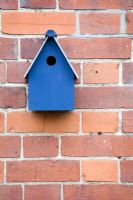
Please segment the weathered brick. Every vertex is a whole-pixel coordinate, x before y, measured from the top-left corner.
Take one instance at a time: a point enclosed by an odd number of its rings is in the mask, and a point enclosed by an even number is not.
[[[27,81],[24,79],[24,75],[26,71],[31,63],[29,62],[7,62],[7,82],[12,83],[24,83]]]
[[[128,84],[132,84],[133,82],[133,63],[129,62],[130,63],[123,63],[123,83]]]
[[[118,113],[110,112],[83,112],[83,123],[82,121],[83,127],[83,132],[108,132],[112,133],[117,131],[118,129]]]
[[[72,156],[81,157],[89,157],[87,156],[94,157],[98,157],[102,156],[115,157],[129,157],[133,155],[133,137],[131,136],[105,136],[99,135],[101,136],[75,136],[67,136],[62,137],[62,155],[65,156],[74,157]]]
[[[21,58],[24,59],[30,59],[34,58],[41,46],[44,41],[44,39],[35,39],[37,38],[31,39],[31,38],[29,39],[25,38],[27,39],[23,38],[25,39],[21,39],[20,45],[21,51]]]
[[[5,83],[6,81],[6,67],[4,62],[0,62],[0,83]]]
[[[85,63],[83,67],[83,79],[84,83],[91,84],[97,84],[95,83],[99,84],[104,83],[106,84],[111,83],[118,83],[119,79],[119,68],[118,63],[111,63],[107,62],[109,63]]]
[[[65,161],[61,160],[55,161],[46,160],[44,161],[15,161],[7,162],[7,181],[10,182],[46,182],[71,181],[79,181],[79,176],[80,172],[79,167],[79,162],[77,161]]]
[[[55,8],[56,6],[56,1],[54,0],[36,0],[38,1],[32,0],[20,0],[20,4],[21,8],[36,8],[34,9],[39,8],[39,9],[44,8],[44,9],[47,8]]]
[[[45,200],[43,199],[50,200],[60,200],[60,186],[58,185],[28,185],[26,186],[25,187],[25,200]]]
[[[25,88],[13,87],[1,87],[0,90],[0,108],[21,108],[25,107],[26,99],[26,97]]]
[[[0,37],[0,59],[6,59],[4,60],[9,59],[17,59],[18,52],[16,51],[18,51],[17,46],[17,39],[10,38],[6,38]]]
[[[4,163],[2,162],[0,162],[0,183],[2,183],[4,179]]]
[[[76,29],[76,21],[75,14],[73,13],[59,13],[55,12],[49,13],[51,12],[46,13],[36,12],[35,13],[31,12],[7,12],[2,14],[2,31],[3,33],[14,34],[43,34],[49,29],[53,29],[59,34],[70,34],[75,33]]]
[[[24,156],[27,157],[50,157],[57,156],[58,152],[58,141],[56,137],[49,137],[45,136],[39,137],[40,136],[33,137],[34,136],[30,137],[24,137]]]
[[[4,132],[5,124],[5,118],[4,113],[0,113],[0,132]]]
[[[18,1],[16,0],[1,0],[0,3],[0,9],[4,9],[2,10],[6,9],[4,10],[9,9],[18,9]]]
[[[8,132],[43,132],[45,131],[44,122],[44,114],[42,113],[23,112],[12,112],[8,113],[8,122],[7,120],[8,128]]]
[[[80,32],[83,34],[113,34],[120,33],[120,16],[119,14],[109,13],[82,13],[84,14],[80,14]]]
[[[115,160],[85,160],[83,161],[82,162],[82,167],[83,179],[86,181],[96,181],[113,182],[117,182],[118,180],[118,162]]]
[[[131,132],[132,134],[133,130],[133,112],[123,112],[122,115],[122,126],[123,132],[129,132],[130,133]]]
[[[130,58],[131,54],[131,40],[127,38],[88,38],[90,39],[84,38],[62,38],[64,39],[60,39],[60,43],[64,49],[64,50],[67,54],[69,58],[85,58],[83,59],[92,58]],[[85,48],[80,48],[83,47]]]
[[[132,34],[133,32],[133,13],[130,13],[130,12],[126,14],[126,33]]]
[[[84,38],[64,38],[59,40],[60,43],[64,49],[65,52],[69,58],[95,58],[130,58],[131,56],[131,39],[127,38],[88,38],[90,39]],[[24,59],[34,58],[37,52],[41,46],[44,40],[38,38],[34,39],[30,38],[23,38],[25,39],[21,39],[21,57]],[[83,46],[85,48],[80,48]]]
[[[133,182],[133,160],[122,160],[120,163],[121,177],[121,181],[124,182]]]
[[[0,139],[0,157],[3,158],[15,158],[20,157],[20,154],[21,142],[20,138],[15,136],[1,136]]]
[[[112,1],[106,0],[95,0],[97,1],[91,0],[70,0],[68,1],[64,0],[60,0],[60,8],[65,9],[133,9],[133,5],[132,0],[124,1],[126,0],[110,0]]]
[[[49,133],[64,133],[66,132],[71,133],[71,132],[75,133],[79,132],[80,118],[80,117],[78,112],[53,112],[55,113],[51,112],[46,112],[45,117],[45,131]]]
[[[93,109],[98,108],[102,108],[106,109],[111,108],[133,108],[133,100],[132,102],[133,96],[133,88],[131,87],[90,87],[92,88],[88,87],[84,88],[80,87],[75,89],[75,107],[78,108],[91,108]]]
[[[86,200],[90,199],[92,200],[96,199],[97,200],[101,200],[101,196],[102,196],[102,200],[110,200],[108,199],[115,200],[119,200],[117,199],[124,200],[132,200],[133,194],[133,186],[125,185],[107,184],[98,185],[94,184],[92,185],[88,184],[90,185],[65,185],[64,188],[64,200]]]
[[[15,186],[1,185],[0,188],[0,200],[22,200],[22,190],[21,186]]]

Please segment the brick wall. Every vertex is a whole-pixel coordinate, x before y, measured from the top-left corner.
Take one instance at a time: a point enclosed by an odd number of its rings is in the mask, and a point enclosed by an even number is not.
[[[133,0],[19,0],[0,0],[0,18],[1,22],[0,41],[0,200],[110,200],[133,200],[133,84],[133,59],[132,48],[133,26]],[[75,84],[75,104],[76,108],[74,112],[54,113],[51,112],[33,113],[27,111],[27,84],[23,77],[26,70],[35,56],[44,39],[44,34],[47,29],[55,29],[59,35],[59,41],[81,78]]]

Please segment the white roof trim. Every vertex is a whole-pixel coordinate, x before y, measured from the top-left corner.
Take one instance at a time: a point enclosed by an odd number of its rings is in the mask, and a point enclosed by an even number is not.
[[[59,47],[61,51],[66,59],[72,70],[77,80],[79,77],[77,73],[73,67],[72,66],[69,60],[65,54],[64,51],[60,45],[55,37],[53,38]],[[34,63],[41,51],[47,41],[49,37],[47,37],[41,47],[34,59],[30,66],[29,67],[24,76],[25,79],[28,74]]]
[[[41,47],[35,57],[31,64],[27,70],[24,76],[25,79],[26,77],[27,76],[29,72],[32,67],[32,66],[37,58],[41,51],[48,39],[48,36],[43,43]]]

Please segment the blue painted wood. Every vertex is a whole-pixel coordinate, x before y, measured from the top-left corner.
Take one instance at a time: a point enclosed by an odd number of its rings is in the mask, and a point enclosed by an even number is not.
[[[28,80],[28,106],[29,110],[34,111],[58,111],[73,110],[74,108],[74,74],[67,61],[62,52],[55,41],[53,37],[48,37],[47,41],[46,42],[41,51],[35,60],[32,67],[29,72],[27,76]],[[56,60],[56,62],[54,65],[50,66],[47,62],[49,56],[53,56]]]

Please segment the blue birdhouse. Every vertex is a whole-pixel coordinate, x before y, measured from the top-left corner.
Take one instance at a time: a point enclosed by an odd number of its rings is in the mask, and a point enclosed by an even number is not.
[[[31,111],[64,111],[73,110],[74,108],[74,79],[76,79],[79,77],[69,61],[60,45],[57,40],[57,35],[54,31],[51,30],[47,31],[45,40],[42,46],[36,56],[33,62],[27,71],[24,77],[27,78],[28,82],[28,109]]]

